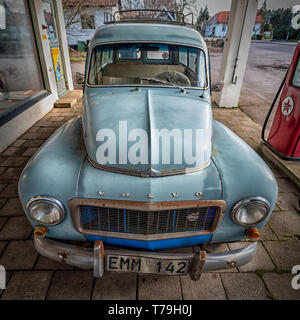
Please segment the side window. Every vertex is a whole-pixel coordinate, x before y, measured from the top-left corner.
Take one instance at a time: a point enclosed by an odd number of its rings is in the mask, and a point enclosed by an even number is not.
[[[300,88],[300,54],[299,56],[297,66],[296,66],[292,80],[292,85],[296,87]]]
[[[89,83],[93,85],[99,84],[98,83],[98,81],[99,73],[101,69],[101,56],[102,50],[99,48],[95,48],[92,53],[91,59],[91,63],[89,77]]]
[[[192,48],[189,48],[189,67],[192,71],[196,73],[197,71],[197,53],[196,49]]]
[[[88,82],[93,85],[96,84],[95,81],[95,67],[96,69],[95,61],[95,50],[96,52],[95,48],[92,53],[90,65],[89,76]]]
[[[205,56],[204,56],[203,52],[200,52],[199,59],[199,76],[198,74],[199,81],[198,86],[201,87],[206,87],[207,85],[206,68]]]

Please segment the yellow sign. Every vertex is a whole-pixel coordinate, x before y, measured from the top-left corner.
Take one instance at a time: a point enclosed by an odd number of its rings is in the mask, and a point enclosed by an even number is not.
[[[63,72],[62,65],[60,57],[60,53],[59,48],[52,48],[51,50],[52,58],[54,66],[55,73],[56,79],[56,81],[59,81],[63,79],[64,77]]]

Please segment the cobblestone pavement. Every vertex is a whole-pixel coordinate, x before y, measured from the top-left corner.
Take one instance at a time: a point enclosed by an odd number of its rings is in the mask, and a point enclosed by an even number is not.
[[[300,263],[300,215],[297,209],[297,202],[299,198],[299,191],[279,171],[271,167],[277,179],[279,187],[279,196],[275,211],[262,231],[262,237],[259,243],[258,251],[253,261],[243,267],[217,272],[208,272],[203,274],[199,282],[192,282],[188,276],[172,277],[129,274],[114,274],[106,273],[102,279],[93,279],[92,271],[85,271],[46,259],[38,254],[33,247],[32,236],[33,231],[24,214],[18,199],[17,188],[18,177],[26,163],[44,141],[61,125],[81,112],[80,102],[71,109],[54,109],[0,154],[0,265],[6,266],[7,274],[7,289],[0,291],[0,299],[163,299],[300,299],[300,290],[294,290],[291,286],[292,275],[291,270],[293,266]],[[260,141],[260,126],[252,120],[240,109],[214,109],[214,117],[229,127],[256,150]],[[219,245],[209,246],[211,251],[222,251],[236,248],[244,243],[231,243]]]

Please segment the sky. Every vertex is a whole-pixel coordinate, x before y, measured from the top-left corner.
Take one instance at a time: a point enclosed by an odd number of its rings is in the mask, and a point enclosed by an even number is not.
[[[207,5],[209,12],[210,16],[211,16],[220,11],[229,11],[230,9],[231,4],[231,0],[197,0],[197,6],[199,10],[202,6],[204,8],[206,4]],[[293,7],[295,5],[300,5],[300,0],[267,0],[267,7],[268,9],[289,8]],[[258,8],[260,8],[264,0],[259,0]]]

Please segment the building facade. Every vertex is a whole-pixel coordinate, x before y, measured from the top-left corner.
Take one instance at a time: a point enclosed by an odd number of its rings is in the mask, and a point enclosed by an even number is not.
[[[53,108],[53,103],[68,91],[73,89],[72,77],[64,23],[63,10],[61,0],[0,0],[0,152],[27,130]]]
[[[217,13],[212,17],[211,17],[207,23],[205,30],[204,36],[207,37],[219,37],[223,38],[226,36],[229,16],[229,11],[222,11]],[[259,35],[261,34],[262,18],[260,11],[257,11],[255,22],[253,29],[253,35]]]
[[[105,17],[105,12],[108,12],[112,14],[117,10],[117,0],[90,0],[86,1],[80,0],[63,0],[64,14],[67,38],[68,44],[76,50],[81,42],[86,43],[90,40],[94,33],[96,29],[103,25]]]

